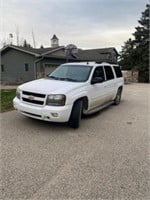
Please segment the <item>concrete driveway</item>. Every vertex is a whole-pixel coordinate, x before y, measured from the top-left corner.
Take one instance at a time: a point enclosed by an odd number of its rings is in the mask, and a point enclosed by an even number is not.
[[[150,192],[149,149],[149,135],[148,119],[150,122],[150,110],[147,105],[150,104],[150,97],[148,100],[148,92],[150,89],[150,85],[142,84],[133,84],[129,85],[125,85],[124,89],[123,100],[119,106],[112,106],[95,115],[82,119],[80,128],[76,130],[71,129],[64,124],[54,124],[35,120],[24,117],[20,115],[15,111],[8,112],[1,114],[1,186],[0,199],[5,200],[21,200],[25,199],[46,200],[81,200],[85,199],[94,200],[98,199],[117,200],[148,200],[150,196]]]

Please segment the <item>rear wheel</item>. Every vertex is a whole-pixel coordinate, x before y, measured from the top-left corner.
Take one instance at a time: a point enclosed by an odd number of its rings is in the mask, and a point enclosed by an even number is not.
[[[69,121],[69,126],[73,128],[78,128],[80,123],[82,111],[83,105],[83,101],[82,100],[78,100],[78,101],[74,103],[71,114]]]
[[[118,105],[120,103],[121,99],[122,92],[122,88],[119,88],[117,92],[116,96],[114,100],[114,105]]]

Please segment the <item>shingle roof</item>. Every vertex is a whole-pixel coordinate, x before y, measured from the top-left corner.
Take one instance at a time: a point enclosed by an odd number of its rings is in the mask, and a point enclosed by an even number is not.
[[[36,48],[38,49],[34,48],[20,47],[18,48],[23,49],[25,49],[30,52],[41,54],[45,53],[52,50],[56,49],[58,49],[53,47],[47,48]]]
[[[119,55],[115,48],[112,47],[112,48],[91,49],[85,49],[87,50],[79,49],[78,48],[78,52],[75,56],[71,55],[70,54],[69,59],[73,60],[90,61],[94,61],[98,62],[109,61],[113,58],[111,56],[114,52],[117,56]],[[40,48],[35,48],[23,47],[12,45],[10,46],[8,46],[2,49],[1,51],[3,51],[8,48],[13,48],[27,53],[31,54],[35,56],[43,56],[49,58],[57,58],[66,59],[65,47],[63,46],[56,47]]]
[[[9,45],[1,49],[1,52],[7,50],[8,48],[12,48],[17,50],[25,52],[36,56],[41,56],[41,55],[46,53],[49,52],[56,50],[59,48],[59,49],[63,47],[58,46],[60,47],[55,47],[41,48],[35,48],[25,47],[13,45]]]
[[[56,39],[58,40],[57,36],[54,34],[52,38],[51,39],[51,40]]]
[[[118,55],[117,51],[113,48],[104,48],[102,49],[96,49],[80,50],[78,51],[77,58],[81,60],[96,61],[103,61],[110,60],[111,58],[111,56],[114,50],[117,55]]]

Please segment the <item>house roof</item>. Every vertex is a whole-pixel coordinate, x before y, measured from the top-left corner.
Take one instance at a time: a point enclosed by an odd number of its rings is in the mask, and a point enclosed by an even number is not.
[[[52,38],[51,39],[51,40],[56,39],[58,40],[57,36],[54,34]]]
[[[41,56],[45,54],[59,50],[62,48],[65,48],[61,46],[57,47],[40,48],[36,48],[24,47],[13,45],[8,45],[1,49],[1,52],[4,52],[11,48],[16,50],[20,51],[36,56]]]
[[[77,54],[77,57],[82,60],[96,60],[94,61],[101,60],[105,60],[109,59],[109,55],[111,55],[114,51],[117,56],[119,55],[117,51],[116,52],[115,48],[104,48],[102,49],[93,49],[83,50],[79,50]]]
[[[22,47],[14,45],[9,45],[1,49],[1,52],[4,52],[11,48],[22,52],[27,53],[36,57],[41,57],[41,56],[49,58],[57,58],[66,59],[66,55],[65,48],[64,46],[55,47],[41,48],[36,48]],[[71,55],[70,54],[69,59],[73,60],[90,61],[94,61],[98,62],[111,60],[111,56],[114,52],[117,56],[119,55],[115,48],[111,47],[112,48],[108,48],[90,49],[84,50],[82,49],[78,49],[78,53],[75,56]]]

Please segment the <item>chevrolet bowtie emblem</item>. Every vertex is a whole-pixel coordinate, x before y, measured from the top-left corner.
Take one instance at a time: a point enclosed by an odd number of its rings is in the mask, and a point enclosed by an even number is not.
[[[30,100],[34,100],[34,96],[28,96],[29,101]]]

